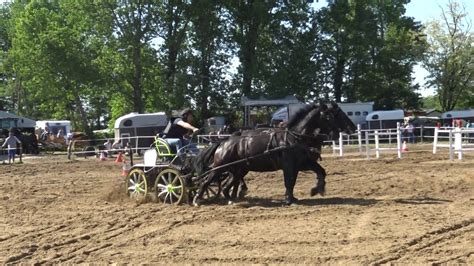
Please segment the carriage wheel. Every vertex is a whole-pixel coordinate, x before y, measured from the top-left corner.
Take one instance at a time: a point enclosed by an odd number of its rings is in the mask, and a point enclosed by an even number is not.
[[[219,182],[214,182],[210,184],[205,192],[204,191],[203,199],[207,199],[210,200],[216,199],[220,197],[222,188],[221,187],[221,183]]]
[[[172,168],[168,168],[163,170],[157,175],[155,183],[155,192],[158,199],[160,201],[167,204],[180,204],[184,200],[186,187],[185,188],[185,183],[183,178],[178,170]]]
[[[146,198],[148,185],[147,184],[147,180],[144,171],[140,169],[136,168],[130,171],[126,178],[126,191],[130,198],[137,200],[142,200]]]

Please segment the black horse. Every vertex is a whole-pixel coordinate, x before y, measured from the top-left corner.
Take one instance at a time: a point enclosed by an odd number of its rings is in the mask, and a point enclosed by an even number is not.
[[[327,103],[329,114],[334,122],[333,127],[328,135],[321,135],[316,133],[315,141],[312,142],[312,146],[308,148],[314,156],[307,156],[307,161],[301,164],[299,171],[313,171],[316,175],[316,186],[310,190],[310,195],[313,196],[317,194],[324,195],[326,181],[325,183],[326,171],[318,162],[318,158],[322,160],[321,155],[322,146],[324,145],[324,141],[329,140],[335,140],[338,136],[337,132],[344,132],[348,134],[352,134],[355,131],[356,127],[346,114],[345,114],[335,102]],[[247,130],[234,133],[234,136],[254,136],[264,134],[270,134],[275,129],[256,129],[252,130]],[[230,182],[225,184],[224,188],[224,192],[228,194],[228,191],[233,188],[232,198],[236,198],[238,189],[238,187],[231,187]],[[243,197],[246,193],[248,189],[245,180],[241,179],[239,197]],[[320,102],[321,105],[326,103]]]
[[[327,137],[339,132],[338,130],[352,130],[356,127],[351,122],[347,125],[347,121],[341,122],[335,120],[337,112],[325,105],[311,104],[302,109],[289,121],[287,129],[277,129],[271,130],[267,133],[248,136],[234,136],[218,145],[212,147],[215,151],[213,158],[213,167],[217,169],[205,176],[194,199],[194,204],[198,205],[207,186],[228,171],[231,175],[231,186],[237,187],[243,177],[250,171],[264,172],[269,171],[283,170],[286,190],[285,203],[290,204],[296,200],[293,196],[293,190],[298,172],[303,169],[313,169],[320,166],[316,164],[315,149],[322,146],[322,141]],[[318,185],[312,190],[324,192],[324,180],[318,179]],[[244,163],[235,164],[219,169],[218,167],[244,159]],[[229,199],[228,191],[224,190],[224,196]]]

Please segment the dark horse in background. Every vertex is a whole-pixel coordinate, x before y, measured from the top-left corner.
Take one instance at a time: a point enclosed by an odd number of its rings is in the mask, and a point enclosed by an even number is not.
[[[209,184],[225,174],[230,173],[230,186],[236,188],[249,171],[265,172],[283,169],[285,188],[285,204],[291,204],[296,200],[293,195],[293,191],[299,170],[322,168],[315,162],[318,155],[314,152],[322,146],[322,142],[331,136],[336,136],[341,129],[351,134],[355,127],[349,119],[336,122],[337,112],[324,104],[311,104],[297,112],[288,124],[288,128],[275,129],[266,131],[257,130],[258,133],[242,136],[235,136],[217,145],[212,146],[203,153],[212,154],[208,166],[212,165],[215,170],[203,177],[198,192],[194,198],[194,204],[198,205]],[[318,184],[312,191],[323,193],[325,181],[318,178]],[[226,187],[223,192],[226,198],[230,199],[229,191]],[[244,162],[236,164],[232,163],[243,159]],[[232,164],[221,169],[216,167]]]

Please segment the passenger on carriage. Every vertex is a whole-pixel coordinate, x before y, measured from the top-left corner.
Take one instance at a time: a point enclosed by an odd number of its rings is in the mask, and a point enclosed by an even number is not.
[[[163,133],[164,133],[164,137],[168,143],[172,147],[176,147],[176,150],[178,151],[183,147],[190,144],[189,135],[190,130],[193,133],[199,130],[199,129],[193,126],[194,117],[191,109],[185,109],[181,112],[180,117],[170,121],[167,126]],[[192,149],[194,147],[189,147]]]

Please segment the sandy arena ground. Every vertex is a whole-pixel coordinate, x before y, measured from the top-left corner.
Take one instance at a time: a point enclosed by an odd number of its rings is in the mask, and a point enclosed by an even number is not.
[[[300,173],[296,188],[296,196],[301,200],[297,206],[282,206],[284,190],[282,173],[250,173],[246,179],[250,189],[246,199],[230,206],[220,202],[197,207],[187,206],[169,206],[157,203],[138,204],[124,197],[119,187],[124,180],[120,176],[120,168],[111,161],[101,162],[96,159],[77,159],[70,161],[61,156],[47,156],[25,159],[25,164],[0,165],[0,263],[75,263],[244,263],[299,264],[303,263],[346,264],[371,264],[394,263],[401,264],[474,263],[474,155],[468,156],[462,161],[449,161],[446,153],[433,155],[429,151],[406,153],[401,161],[390,154],[378,160],[352,156],[341,159],[327,153],[321,163],[328,171],[326,196],[310,198],[309,191],[316,181],[311,173]]]

